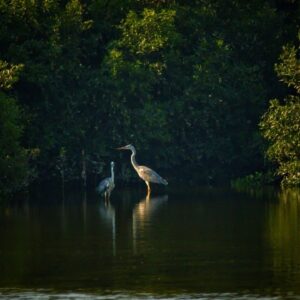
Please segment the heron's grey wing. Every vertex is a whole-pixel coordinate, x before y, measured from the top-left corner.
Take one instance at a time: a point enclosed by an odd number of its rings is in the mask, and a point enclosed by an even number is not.
[[[108,189],[110,180],[110,178],[106,178],[102,180],[99,184],[97,188],[97,190],[99,193],[103,193],[104,192]]]
[[[166,185],[169,183],[164,179],[157,173],[153,170],[148,167],[144,166],[139,166],[139,173],[140,177],[146,181],[148,181],[154,183],[162,184]]]

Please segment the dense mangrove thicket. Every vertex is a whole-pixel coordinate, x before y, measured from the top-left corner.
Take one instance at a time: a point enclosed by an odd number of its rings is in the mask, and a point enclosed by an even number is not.
[[[300,44],[298,46],[288,45],[283,48],[283,52],[280,56],[280,62],[275,68],[280,80],[292,88],[293,94],[287,96],[281,103],[278,99],[271,100],[269,109],[263,117],[260,125],[263,135],[270,143],[267,153],[270,159],[276,161],[279,166],[277,172],[282,178],[282,185],[287,186],[300,186],[300,58]],[[300,30],[297,38],[300,42]]]
[[[138,150],[138,159],[155,168],[169,179],[207,183],[216,183],[247,175],[255,171],[263,172],[270,167],[265,160],[265,143],[260,134],[258,125],[263,114],[267,111],[270,99],[291,93],[277,79],[274,68],[283,46],[296,41],[300,12],[298,1],[288,0],[233,1],[215,0],[182,1],[178,0],[98,0],[80,1],[42,0],[38,1],[2,0],[0,4],[0,81],[1,85],[0,154],[1,189],[8,191],[24,184],[30,180],[44,180],[60,176],[65,180],[75,179],[87,173],[88,179],[106,170],[110,159],[117,160],[117,174],[130,181],[132,176],[128,160],[115,151],[115,147],[132,142]],[[299,167],[299,152],[293,159]],[[283,176],[285,166],[278,160]],[[277,104],[273,101],[270,110],[274,111]],[[267,114],[262,122],[268,127]],[[270,149],[270,156],[278,156]],[[284,48],[288,53],[291,48]]]

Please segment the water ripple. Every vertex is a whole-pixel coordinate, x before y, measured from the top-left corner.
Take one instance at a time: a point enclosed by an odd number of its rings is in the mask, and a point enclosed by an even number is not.
[[[275,296],[248,294],[226,293],[213,293],[185,294],[163,295],[159,295],[148,293],[113,292],[93,293],[69,292],[58,293],[50,290],[40,290],[34,291],[26,290],[0,289],[0,299],[15,300],[79,300],[121,300],[126,299],[137,300],[135,299],[144,300],[156,299],[165,300],[183,300],[187,299],[210,300],[224,300],[228,299],[237,300],[261,300],[300,299],[300,297],[293,294]]]

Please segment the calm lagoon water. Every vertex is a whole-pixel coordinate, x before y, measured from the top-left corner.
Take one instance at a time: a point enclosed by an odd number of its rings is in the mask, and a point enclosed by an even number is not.
[[[58,192],[46,189],[40,191],[33,196],[0,207],[0,299],[300,299],[300,191],[259,190],[247,192],[216,188],[199,188],[191,191],[164,189],[155,191],[150,199],[145,199],[145,189],[119,190],[114,192],[110,202],[106,203],[93,192],[86,194],[79,190],[66,191],[64,197]]]

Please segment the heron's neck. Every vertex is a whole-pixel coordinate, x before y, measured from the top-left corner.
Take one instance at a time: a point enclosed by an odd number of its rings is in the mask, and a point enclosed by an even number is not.
[[[111,179],[113,183],[114,181],[114,167],[111,167]]]
[[[137,169],[138,165],[136,162],[135,157],[136,153],[135,150],[130,150],[132,151],[131,158],[131,162],[134,168]]]

